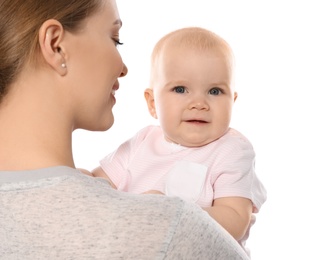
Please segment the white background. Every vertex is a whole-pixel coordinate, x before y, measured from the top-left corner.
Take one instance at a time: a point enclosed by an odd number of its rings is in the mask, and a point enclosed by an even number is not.
[[[236,85],[239,96],[235,104],[231,126],[239,130],[248,137],[253,144],[257,155],[256,160],[257,174],[266,186],[268,193],[268,199],[257,216],[257,222],[252,229],[248,244],[251,249],[253,260],[282,259],[323,259],[322,245],[323,221],[322,205],[323,191],[321,179],[323,173],[322,160],[323,137],[322,116],[323,107],[321,98],[323,85],[323,9],[319,1],[286,1],[198,0],[119,0],[118,4],[120,15],[124,24],[121,30],[121,41],[125,43],[119,49],[129,70],[128,76],[120,80],[121,86],[116,95],[117,102],[114,108],[115,125],[108,132],[89,132],[77,129],[74,134],[74,150],[76,166],[91,169],[97,166],[100,159],[147,124],[157,123],[148,113],[142,92],[148,86],[150,53],[157,40],[165,34],[180,27],[193,26],[202,26],[215,32],[228,41],[232,47],[236,58]]]

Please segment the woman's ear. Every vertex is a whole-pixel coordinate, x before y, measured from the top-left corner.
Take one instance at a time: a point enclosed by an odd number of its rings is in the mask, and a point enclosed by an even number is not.
[[[155,102],[153,92],[153,90],[149,88],[147,88],[144,93],[144,94],[147,104],[149,112],[153,118],[157,119],[157,116],[155,106]]]
[[[39,41],[41,52],[46,63],[48,64],[57,72],[63,77],[67,72],[64,47],[62,46],[62,42],[64,34],[64,30],[60,22],[54,19],[51,19],[44,22],[41,27],[39,31]]]

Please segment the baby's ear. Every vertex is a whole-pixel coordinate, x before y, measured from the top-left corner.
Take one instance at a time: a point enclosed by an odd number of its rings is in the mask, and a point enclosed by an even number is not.
[[[153,118],[157,119],[157,116],[155,106],[155,102],[153,92],[153,90],[149,88],[147,88],[144,93],[144,94],[147,104],[149,112]]]

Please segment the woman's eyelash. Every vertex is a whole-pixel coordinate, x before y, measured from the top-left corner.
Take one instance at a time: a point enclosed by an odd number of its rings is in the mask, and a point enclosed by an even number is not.
[[[117,46],[118,45],[123,45],[122,41],[121,43],[120,40],[117,39],[113,39]]]

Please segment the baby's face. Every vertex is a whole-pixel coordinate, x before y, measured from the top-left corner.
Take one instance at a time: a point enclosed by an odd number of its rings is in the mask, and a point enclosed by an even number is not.
[[[159,57],[159,65],[156,65],[155,82],[153,87],[155,103],[156,114],[164,131],[165,137],[167,141],[190,147],[198,147],[209,143],[219,138],[228,130],[231,118],[232,108],[236,95],[231,86],[231,62],[226,55],[221,52],[212,50],[199,51],[188,48],[174,48],[174,46]]]

